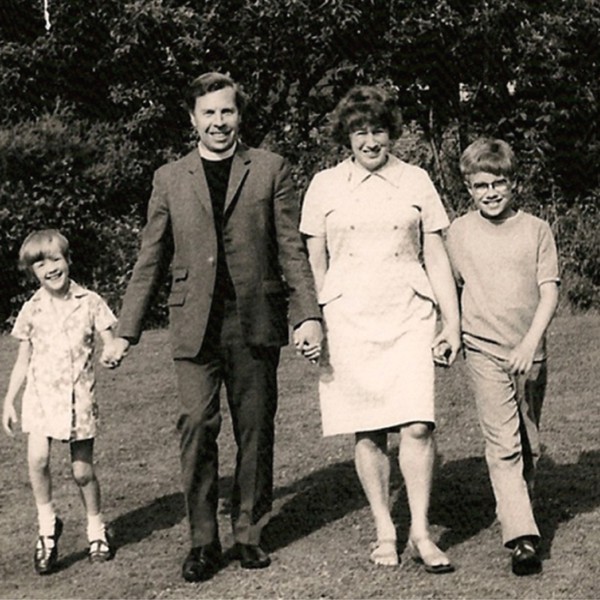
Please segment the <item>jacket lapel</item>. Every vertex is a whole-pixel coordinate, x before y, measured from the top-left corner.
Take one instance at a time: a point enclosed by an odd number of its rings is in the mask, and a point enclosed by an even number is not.
[[[200,155],[196,148],[185,157],[185,169],[190,178],[190,185],[195,195],[212,219],[213,213],[212,204],[210,198],[210,194]]]
[[[238,148],[233,158],[224,208],[224,213],[227,213],[241,186],[249,171],[251,160],[245,146],[238,144]]]

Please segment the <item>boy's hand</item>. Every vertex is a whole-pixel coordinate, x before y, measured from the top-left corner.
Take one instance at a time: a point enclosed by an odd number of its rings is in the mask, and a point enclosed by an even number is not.
[[[3,422],[3,427],[7,434],[14,438],[15,432],[15,426],[18,421],[17,413],[14,406],[13,402],[5,402],[4,406],[2,422]]]
[[[530,371],[533,365],[536,347],[523,341],[515,347],[510,353],[507,359],[510,373],[515,374],[524,374]]]

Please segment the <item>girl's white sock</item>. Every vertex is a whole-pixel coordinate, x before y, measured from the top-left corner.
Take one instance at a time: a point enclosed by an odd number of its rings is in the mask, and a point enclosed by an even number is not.
[[[87,533],[89,542],[97,540],[101,540],[106,541],[105,525],[102,517],[101,513],[93,515],[91,514],[87,514]]]
[[[38,519],[39,527],[39,535],[47,537],[54,535],[56,516],[52,502],[44,504],[37,504]]]

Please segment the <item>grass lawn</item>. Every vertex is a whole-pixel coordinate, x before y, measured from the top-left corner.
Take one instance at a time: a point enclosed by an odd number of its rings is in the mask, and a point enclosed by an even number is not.
[[[354,471],[352,435],[322,439],[316,388],[316,370],[285,348],[280,369],[280,402],[277,424],[274,515],[265,538],[273,554],[272,568],[255,572],[244,571],[233,561],[209,582],[187,585],[180,577],[180,565],[188,549],[188,532],[179,485],[178,436],[175,427],[177,405],[166,331],[149,331],[118,371],[99,371],[98,391],[103,425],[95,446],[105,514],[114,526],[119,550],[114,561],[101,565],[89,565],[86,555],[85,519],[76,488],[71,480],[67,446],[58,442],[53,449],[54,500],[66,527],[60,544],[60,571],[45,578],[34,574],[32,558],[37,529],[34,504],[28,483],[25,437],[0,436],[0,598],[599,598],[600,494],[599,394],[600,384],[600,320],[596,314],[557,317],[550,330],[550,380],[541,424],[545,449],[539,468],[537,517],[543,534],[544,573],[521,579],[510,574],[509,555],[501,546],[499,528],[495,520],[493,498],[482,453],[483,446],[461,359],[450,371],[438,371],[438,464],[431,510],[432,529],[457,566],[456,573],[440,576],[428,575],[404,553],[399,568],[376,567],[368,562],[368,548],[374,534],[370,513]],[[226,412],[221,435],[221,534],[225,549],[231,545],[228,502],[235,453],[229,417]],[[408,516],[405,493],[397,465],[392,476],[394,515],[402,548],[406,540]],[[0,337],[0,390],[3,395],[15,355],[12,339]],[[396,453],[397,440],[391,437],[391,452]]]

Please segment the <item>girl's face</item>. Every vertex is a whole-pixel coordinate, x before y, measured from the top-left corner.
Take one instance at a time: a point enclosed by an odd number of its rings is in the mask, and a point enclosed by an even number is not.
[[[350,133],[350,144],[355,160],[365,168],[370,171],[374,171],[382,167],[387,161],[389,151],[391,143],[389,132],[385,127],[366,125]]]
[[[67,292],[69,288],[69,266],[67,260],[59,250],[45,252],[43,257],[33,263],[31,266],[32,271],[42,287],[46,289],[50,294],[56,297],[63,297]]]

